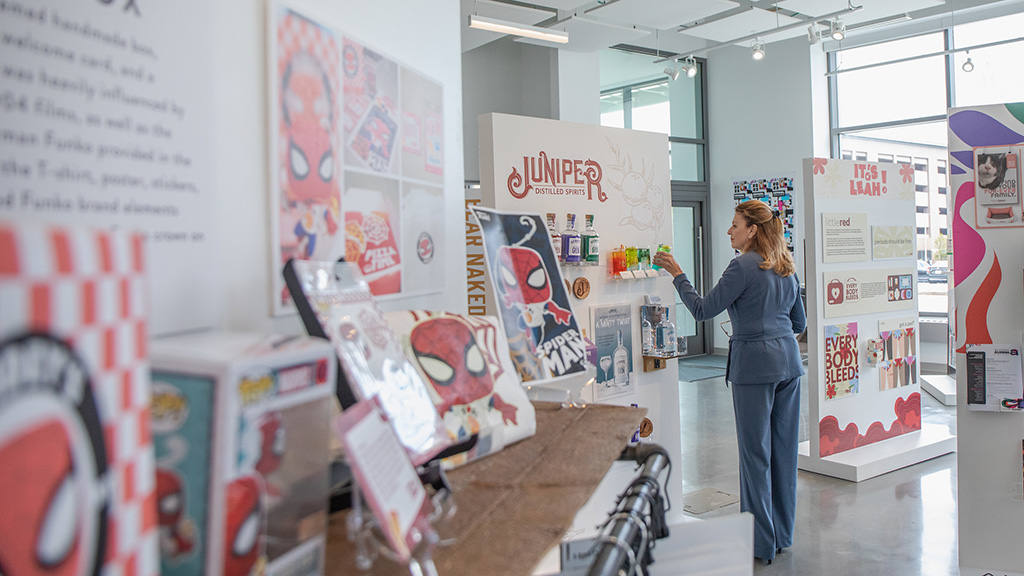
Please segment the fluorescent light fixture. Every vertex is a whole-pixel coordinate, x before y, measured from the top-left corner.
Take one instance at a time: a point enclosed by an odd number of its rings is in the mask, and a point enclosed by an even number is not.
[[[837,41],[841,41],[845,39],[846,29],[846,25],[838,18],[834,20],[831,26],[831,36],[833,40]]]
[[[514,22],[474,15],[469,15],[469,27],[477,29],[531,38],[551,42],[565,44],[569,42],[569,36],[567,32],[522,24]]]
[[[751,58],[756,61],[763,60],[765,56],[765,52],[763,43],[761,42],[759,38],[756,38],[752,47]]]
[[[666,67],[663,72],[673,81],[677,79],[680,73],[680,72],[676,67],[670,68]]]
[[[694,78],[698,72],[698,68],[694,58],[691,56],[686,59],[685,67],[687,78]]]

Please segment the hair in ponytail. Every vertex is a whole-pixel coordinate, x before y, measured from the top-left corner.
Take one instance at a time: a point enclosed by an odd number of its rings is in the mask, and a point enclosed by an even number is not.
[[[764,260],[760,265],[760,269],[771,269],[781,276],[786,277],[795,273],[795,265],[793,259],[788,250],[784,234],[783,223],[779,214],[772,211],[764,202],[757,200],[748,200],[738,205],[735,210],[736,214],[744,218],[748,227],[756,225],[756,232],[751,240],[750,249],[761,255]]]

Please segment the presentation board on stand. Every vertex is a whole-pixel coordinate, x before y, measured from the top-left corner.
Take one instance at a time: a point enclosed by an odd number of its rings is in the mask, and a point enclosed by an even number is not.
[[[952,273],[950,325],[955,325],[955,352],[958,401],[957,410],[958,443],[957,470],[960,575],[979,576],[988,573],[1024,576],[1018,541],[1024,529],[1024,500],[1021,452],[1022,425],[1021,400],[1021,330],[1024,325],[1024,290],[1021,273],[1024,268],[1024,226],[1021,222],[1021,196],[1018,188],[1019,172],[1017,161],[1024,150],[1024,102],[952,109],[948,113],[948,140],[950,175],[950,211],[954,256],[948,262]]]
[[[587,337],[612,360],[607,371],[598,368],[597,379],[615,381],[612,371],[620,330],[602,324],[595,329],[593,320],[602,316],[589,313],[596,307],[618,307],[636,317],[621,324],[622,346],[629,357],[617,386],[608,386],[595,397],[595,385],[583,386],[586,381],[561,379],[556,385],[569,391],[577,401],[637,405],[648,408],[654,432],[645,439],[662,445],[675,463],[681,459],[677,361],[668,359],[666,369],[646,373],[636,368],[642,366],[640,309],[646,294],[657,294],[665,303],[676,299],[669,276],[645,277],[629,280],[611,278],[610,254],[621,245],[656,250],[659,245],[672,243],[670,180],[667,135],[503,114],[486,114],[479,117],[481,184],[478,197],[467,192],[467,213],[474,204],[510,212],[557,216],[555,229],[562,234],[568,213],[576,216],[576,230],[582,234],[586,215],[593,216],[593,227],[600,239],[596,261],[559,265],[562,278],[571,286],[577,278],[585,278],[590,286],[589,293],[570,291],[569,304]],[[489,279],[479,223],[467,214],[467,265],[469,313],[499,315],[502,302]],[[670,499],[682,501],[682,484],[674,480],[669,489]]]
[[[808,347],[809,440],[801,444],[799,468],[853,481],[859,481],[956,450],[954,435],[922,422],[919,377],[916,266],[912,251],[907,251],[903,235],[915,222],[914,168],[910,165],[816,158],[804,160],[804,182],[808,184],[805,212],[806,244]]]

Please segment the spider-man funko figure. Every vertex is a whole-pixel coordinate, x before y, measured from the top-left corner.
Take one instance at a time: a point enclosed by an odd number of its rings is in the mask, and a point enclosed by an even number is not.
[[[543,327],[545,323],[545,314],[551,314],[559,324],[569,325],[571,317],[570,311],[560,307],[553,301],[549,277],[539,253],[531,248],[519,246],[503,246],[499,248],[495,275],[505,308],[516,308],[519,312],[519,320],[522,326],[531,332],[531,345],[534,349],[539,342],[543,340]]]
[[[161,551],[166,555],[172,557],[187,554],[194,548],[194,540],[191,534],[191,523],[185,518],[185,496],[184,489],[180,476],[173,470],[161,467],[156,467],[156,487],[159,531]]]
[[[516,416],[517,408],[505,402],[494,390],[494,383],[485,354],[479,345],[471,328],[461,321],[453,318],[434,318],[418,324],[410,333],[410,343],[418,362],[441,400],[437,407],[438,413],[444,417],[450,414],[460,419],[460,438],[479,431],[479,423],[474,415],[476,411],[499,410],[503,422],[517,423]]]
[[[260,558],[263,546],[263,535],[265,528],[262,501],[262,492],[259,481],[254,476],[244,476],[235,479],[227,486],[226,497],[226,511],[224,563],[222,573],[226,576],[246,576],[250,575]]]

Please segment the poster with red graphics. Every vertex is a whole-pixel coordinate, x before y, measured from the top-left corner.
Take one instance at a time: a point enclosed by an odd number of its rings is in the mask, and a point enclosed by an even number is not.
[[[272,9],[270,68],[271,79],[270,102],[271,126],[276,126],[276,133],[272,133],[271,167],[272,189],[271,207],[274,269],[279,272],[289,259],[334,261],[344,254],[345,245],[338,151],[342,142],[339,110],[341,38],[336,32],[308,15],[276,3]],[[274,274],[274,311],[280,313],[293,308],[281,274]]]
[[[510,355],[522,382],[549,380],[580,373],[587,370],[586,347],[571,306],[544,221],[539,214],[510,213],[474,206],[473,211],[480,225],[485,251],[485,258],[494,290],[501,323],[508,340]]]
[[[362,173],[346,172],[346,181],[344,226],[345,230],[345,261],[357,264],[371,291],[376,297],[399,293],[402,289],[403,262],[401,253],[400,198],[399,181]]]
[[[1024,225],[1021,212],[1022,205],[1019,184],[1018,152],[1016,148],[998,147],[974,148],[975,164],[975,174],[976,224],[978,228],[1019,227]]]
[[[859,390],[859,373],[858,330],[856,322],[842,324],[826,325],[824,331],[825,377],[825,400],[833,400],[857,394]]]

